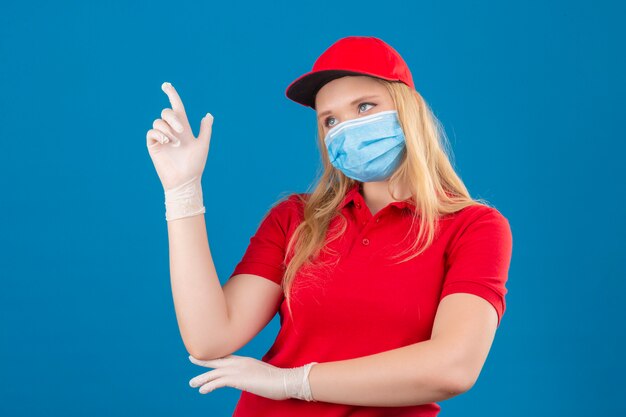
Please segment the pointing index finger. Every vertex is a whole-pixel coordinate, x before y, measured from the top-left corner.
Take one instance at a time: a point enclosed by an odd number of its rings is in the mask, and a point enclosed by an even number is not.
[[[185,112],[183,104],[181,99],[172,84],[168,82],[164,82],[161,87],[162,89],[167,95],[174,111],[184,114]]]

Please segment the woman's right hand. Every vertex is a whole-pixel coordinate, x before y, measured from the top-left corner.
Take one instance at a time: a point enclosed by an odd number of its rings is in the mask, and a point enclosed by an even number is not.
[[[168,97],[173,108],[164,108],[161,113],[161,117],[153,122],[153,128],[147,131],[147,148],[161,182],[165,191],[170,190],[194,178],[201,178],[207,159],[213,123],[213,117],[209,112],[202,120],[199,134],[197,140],[193,135],[182,101],[173,86],[166,81],[161,87]]]

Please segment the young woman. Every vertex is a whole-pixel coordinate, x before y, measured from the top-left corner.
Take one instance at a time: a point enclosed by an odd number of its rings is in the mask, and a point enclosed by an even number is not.
[[[172,289],[180,331],[193,363],[213,369],[192,379],[189,384],[204,393],[227,386],[243,390],[233,416],[436,416],[440,409],[438,402],[470,390],[479,376],[505,309],[506,282],[512,253],[512,234],[506,217],[482,200],[473,199],[449,162],[443,130],[415,87],[407,64],[393,48],[378,38],[353,36],[338,40],[317,59],[312,70],[288,85],[286,97],[316,111],[323,173],[312,193],[295,193],[275,203],[261,222],[246,251],[223,288],[217,276],[207,241],[200,179],[206,162],[213,118],[209,114],[202,121],[199,137],[194,139],[179,96],[168,82],[163,87],[172,104],[148,133],[148,149],[164,187],[170,249]],[[279,312],[282,326],[275,342],[261,360],[231,355],[252,339]]]

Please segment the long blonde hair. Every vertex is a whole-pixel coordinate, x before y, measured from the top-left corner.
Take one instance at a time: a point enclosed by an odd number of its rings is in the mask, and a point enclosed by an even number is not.
[[[406,151],[398,168],[389,178],[388,190],[397,201],[392,191],[398,183],[407,184],[413,196],[408,200],[416,205],[408,234],[412,236],[417,221],[419,232],[408,249],[392,257],[397,258],[409,253],[402,263],[419,255],[429,247],[434,239],[439,217],[456,212],[468,206],[478,204],[490,205],[486,200],[472,198],[450,161],[451,149],[443,128],[419,92],[401,82],[394,82],[372,77],[387,88],[394,102],[406,141]],[[324,141],[322,121],[318,121],[317,131],[318,145],[322,159],[322,173],[313,190],[306,198],[296,194],[303,204],[303,220],[297,227],[288,242],[285,255],[285,269],[282,285],[290,315],[291,311],[291,291],[295,277],[314,266],[331,267],[339,261],[339,254],[334,252],[335,262],[331,264],[315,263],[321,251],[328,251],[328,243],[342,236],[347,226],[347,221],[338,208],[346,193],[357,181],[346,176],[330,163]],[[328,233],[331,222],[338,215],[342,218],[335,233]]]

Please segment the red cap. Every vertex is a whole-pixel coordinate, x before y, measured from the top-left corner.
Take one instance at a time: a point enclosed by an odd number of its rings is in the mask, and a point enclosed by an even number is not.
[[[285,93],[288,98],[305,106],[315,109],[315,95],[328,81],[348,75],[367,75],[392,81],[401,81],[410,87],[415,88],[410,70],[400,54],[389,45],[380,39],[374,37],[360,36],[348,36],[337,41],[322,53],[315,62],[311,71],[294,80],[287,88]]]

